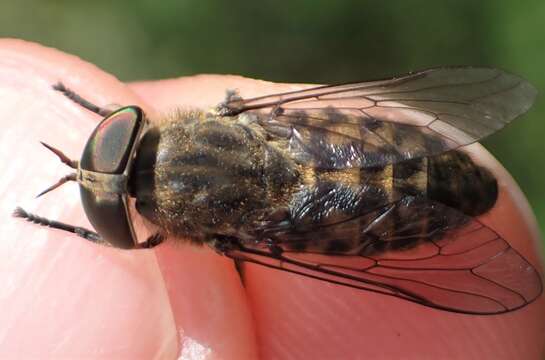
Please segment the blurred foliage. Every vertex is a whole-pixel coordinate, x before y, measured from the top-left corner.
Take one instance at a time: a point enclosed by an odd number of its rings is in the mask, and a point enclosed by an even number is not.
[[[543,26],[545,3],[541,0],[522,2],[499,0],[406,1],[402,0],[377,1],[343,0],[271,1],[170,0],[70,1],[22,0],[2,5],[0,16],[0,36],[22,38],[55,47],[88,60],[125,81],[174,77],[199,73],[231,73],[275,81],[328,83],[378,78],[434,66],[460,64],[490,66],[507,69],[528,79],[543,93],[545,86],[545,32]],[[486,145],[514,176],[529,199],[540,222],[541,228],[545,230],[545,162],[543,158],[545,151],[545,102],[541,97],[529,114],[499,134],[485,141]]]

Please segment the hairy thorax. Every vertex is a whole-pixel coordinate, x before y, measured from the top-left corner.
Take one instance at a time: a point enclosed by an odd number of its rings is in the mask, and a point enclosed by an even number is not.
[[[288,201],[290,192],[299,176],[293,164],[277,149],[268,144],[261,127],[237,118],[218,118],[196,111],[180,113],[147,131],[141,143],[132,175],[131,191],[136,198],[136,206],[139,213],[172,235],[184,237],[197,242],[202,242],[217,234],[239,236],[254,229],[245,229],[245,224],[255,224],[269,216],[274,206]]]

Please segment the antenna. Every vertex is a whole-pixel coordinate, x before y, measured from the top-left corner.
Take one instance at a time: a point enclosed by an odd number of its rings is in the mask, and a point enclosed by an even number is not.
[[[43,142],[40,142],[42,145],[52,152],[59,158],[61,162],[74,169],[78,169],[80,163],[76,160],[72,160],[61,151]],[[36,196],[37,198],[59,187],[65,183],[71,181],[77,181],[77,173],[72,173],[65,176],[60,179],[54,184],[43,191]]]
[[[77,181],[77,175],[76,173],[72,173],[70,174],[65,176],[60,179],[54,184],[43,191],[36,196],[36,198],[40,197],[45,194],[59,187],[65,183],[71,181]]]
[[[68,157],[61,151],[43,142],[40,142],[42,145],[59,157],[60,161],[72,168],[77,170],[79,164],[77,160],[72,160]]]

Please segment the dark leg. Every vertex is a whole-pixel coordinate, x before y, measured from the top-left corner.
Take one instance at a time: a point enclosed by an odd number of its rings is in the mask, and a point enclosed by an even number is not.
[[[47,219],[27,212],[23,209],[19,207],[14,210],[13,215],[15,217],[19,217],[25,219],[30,222],[43,226],[47,226],[52,228],[61,230],[73,233],[91,242],[103,244],[107,244],[100,236],[98,233],[92,231],[87,229],[56,221]]]
[[[207,244],[220,255],[224,255],[227,251],[240,248],[240,243],[238,238],[232,236],[222,235],[217,234],[217,235],[212,236],[204,242]]]
[[[223,255],[230,250],[236,249],[240,249],[240,241],[237,237],[222,235],[217,235],[205,242],[218,254]],[[244,269],[244,262],[236,258],[232,258],[233,260],[240,279],[243,286],[245,286]]]
[[[68,98],[77,104],[95,113],[104,117],[109,115],[113,112],[105,108],[100,107],[88,101],[70,89],[66,87],[63,83],[60,82],[54,85],[53,84],[53,89],[58,91],[64,94]]]
[[[162,243],[164,239],[164,236],[161,234],[160,233],[156,233],[156,234],[150,236],[140,247],[141,248],[152,248]]]

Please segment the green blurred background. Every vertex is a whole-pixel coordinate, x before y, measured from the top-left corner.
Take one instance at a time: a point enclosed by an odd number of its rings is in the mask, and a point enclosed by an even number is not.
[[[529,199],[543,230],[545,226],[545,144],[545,103],[543,96],[545,85],[545,0],[520,2],[494,0],[412,1],[395,0],[379,1],[308,0],[304,1],[180,0],[66,1],[23,0],[2,5],[0,13],[0,36],[17,37],[42,43],[82,57],[126,81],[175,77],[200,73],[229,73],[282,82],[329,83],[380,78],[424,68],[445,65],[473,65],[497,67],[509,70],[530,80],[540,91],[542,95],[530,113],[483,143],[514,176]]]

